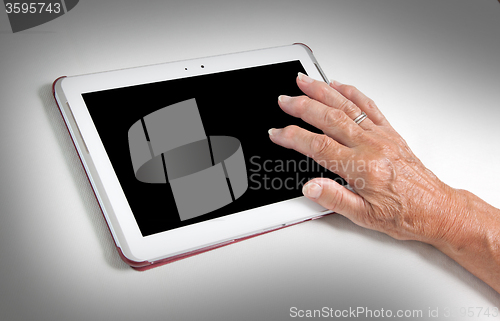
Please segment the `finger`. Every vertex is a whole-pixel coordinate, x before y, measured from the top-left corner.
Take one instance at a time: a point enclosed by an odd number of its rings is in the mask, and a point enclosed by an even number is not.
[[[362,111],[355,103],[348,99],[336,90],[324,82],[315,80],[301,73],[300,72],[297,78],[297,83],[300,89],[309,97],[326,105],[343,111],[350,119],[354,119],[360,115]],[[368,129],[374,125],[368,118],[358,125],[365,129]]]
[[[308,198],[314,201],[322,206],[346,217],[356,223],[359,221],[357,217],[368,212],[368,208],[367,204],[363,198],[349,190],[335,181],[327,178],[315,178],[306,183],[303,188],[303,194]]]
[[[313,133],[295,125],[291,125],[281,129],[274,128],[269,130],[270,139],[275,143],[286,148],[292,149],[314,160],[320,165],[333,172],[345,178],[349,173],[345,172],[350,169],[338,166],[338,160],[350,159],[353,153],[351,149],[337,142],[329,136]]]
[[[326,134],[345,146],[352,147],[359,145],[363,140],[364,130],[359,126],[342,111],[338,109],[331,108],[317,101],[306,96],[292,97],[281,95],[278,99],[278,103],[282,110],[291,115],[299,118],[321,130]]]
[[[336,81],[332,81],[329,86],[336,90],[346,98],[356,104],[360,109],[366,113],[368,117],[374,124],[379,125],[389,125],[389,124],[385,117],[378,108],[372,99],[369,98],[360,91],[354,86],[342,84]]]

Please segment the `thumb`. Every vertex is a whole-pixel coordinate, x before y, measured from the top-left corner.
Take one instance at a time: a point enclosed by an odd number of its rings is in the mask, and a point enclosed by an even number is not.
[[[351,219],[351,220],[362,213],[366,213],[367,211],[365,200],[362,197],[346,188],[333,180],[326,178],[315,178],[305,184],[302,190],[303,194],[308,198],[314,201],[322,206],[335,212],[343,215]]]

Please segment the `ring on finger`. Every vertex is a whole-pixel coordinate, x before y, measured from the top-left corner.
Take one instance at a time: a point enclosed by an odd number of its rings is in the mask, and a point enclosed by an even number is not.
[[[362,112],[359,116],[354,119],[354,122],[359,125],[361,122],[367,118],[367,116],[365,112]]]

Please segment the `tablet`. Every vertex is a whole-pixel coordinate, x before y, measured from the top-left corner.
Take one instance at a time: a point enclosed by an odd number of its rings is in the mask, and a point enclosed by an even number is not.
[[[319,80],[327,80],[311,50],[301,43],[286,46],[72,77],[61,77],[54,82],[54,95],[122,260],[134,268],[143,270],[264,233],[323,216],[330,212],[302,196],[301,189],[308,180],[320,176],[339,179],[306,156],[276,145],[269,138],[267,129],[295,124],[312,131],[319,131],[301,120],[285,114],[278,106],[277,97],[282,94],[293,96],[302,94],[296,83],[297,72],[301,72]]]

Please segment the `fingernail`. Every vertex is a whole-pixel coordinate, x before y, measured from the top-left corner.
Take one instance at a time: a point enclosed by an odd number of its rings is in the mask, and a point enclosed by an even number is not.
[[[285,103],[289,101],[291,97],[286,95],[280,95],[278,98],[279,101],[283,103]]]
[[[268,130],[268,132],[270,136],[278,134],[281,130],[280,129],[272,128]]]
[[[343,84],[335,80],[331,80],[331,84],[332,84],[336,87],[338,87],[342,85]]]
[[[300,72],[298,72],[298,77],[300,81],[308,83],[312,83],[314,80],[308,76]]]
[[[310,198],[315,199],[319,197],[321,195],[322,191],[322,187],[319,185],[315,183],[308,183],[303,187],[302,191],[305,196]]]

